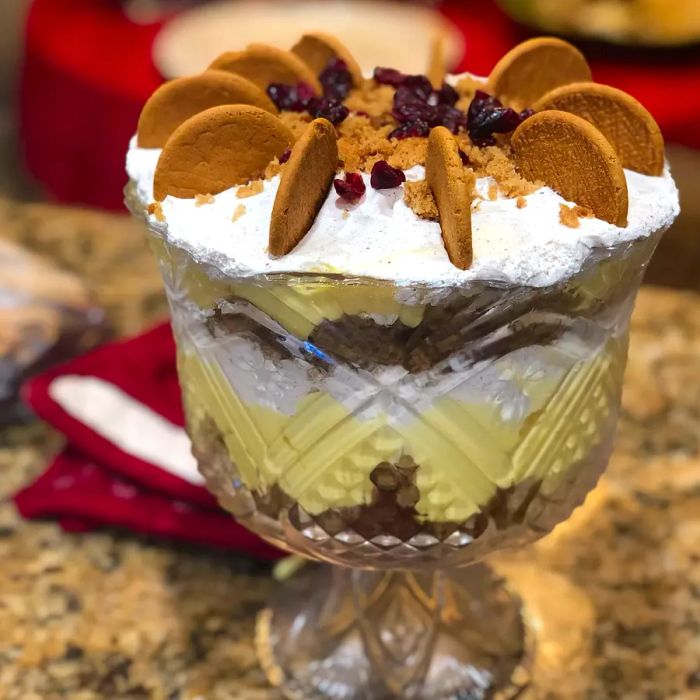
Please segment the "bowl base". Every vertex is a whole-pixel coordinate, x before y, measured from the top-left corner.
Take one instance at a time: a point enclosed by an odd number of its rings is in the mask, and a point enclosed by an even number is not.
[[[463,569],[430,572],[368,571],[310,565],[283,586],[257,620],[256,645],[261,664],[270,682],[292,700],[388,700],[395,697],[411,700],[483,700],[491,698],[503,700],[518,697],[531,678],[526,668],[532,655],[527,647],[520,600],[486,565],[479,564]]]

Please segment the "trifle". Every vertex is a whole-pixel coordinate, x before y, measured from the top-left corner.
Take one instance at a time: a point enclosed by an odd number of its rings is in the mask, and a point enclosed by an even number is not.
[[[128,154],[127,205],[147,222],[168,292],[179,352],[178,365],[192,446],[208,486],[235,517],[273,543],[307,557],[353,567],[352,582],[329,587],[311,585],[301,596],[321,595],[315,614],[280,613],[267,619],[269,672],[292,697],[487,697],[446,684],[446,660],[460,655],[430,646],[419,674],[391,676],[376,656],[393,634],[372,646],[365,612],[396,587],[436,596],[435,571],[457,588],[457,570],[499,549],[532,541],[566,518],[596,482],[611,452],[626,356],[629,317],[644,269],[661,235],[678,213],[678,194],[664,160],[663,141],[652,116],[630,95],[593,82],[584,57],[568,43],[547,37],[526,42],[502,58],[488,78],[446,75],[437,50],[426,75],[412,76],[384,66],[365,77],[346,48],[332,36],[309,32],[289,52],[261,44],[220,56],[204,74],[167,83],[147,103]],[[486,618],[507,619],[508,642],[470,662],[485,670],[479,683],[460,674],[459,687],[504,688],[519,657],[523,631],[491,584],[481,587]],[[367,673],[359,679],[334,659],[322,617],[347,605],[356,612],[340,628],[358,642],[339,656]],[[399,585],[363,570],[403,571]],[[295,660],[301,635],[317,651]],[[503,668],[492,660],[502,655],[510,659]]]

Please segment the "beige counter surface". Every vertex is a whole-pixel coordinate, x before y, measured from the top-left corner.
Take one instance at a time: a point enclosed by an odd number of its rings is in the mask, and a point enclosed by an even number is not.
[[[274,586],[268,567],[239,556],[145,540],[121,533],[66,535],[55,524],[22,522],[11,503],[11,495],[38,474],[61,444],[60,438],[40,423],[0,432],[0,700],[137,700],[141,698],[172,700],[277,699],[258,669],[252,645],[254,616]],[[617,449],[607,477],[571,521],[517,559],[568,578],[591,601],[595,614],[591,653],[582,660],[588,677],[583,695],[586,699],[665,700],[700,697],[700,294],[650,287],[643,289],[634,317],[630,356]],[[120,333],[135,332],[166,314],[156,271],[138,228],[124,218],[36,205],[22,205],[0,201],[0,235],[19,240],[86,277]],[[555,688],[531,688],[527,697],[557,697]]]

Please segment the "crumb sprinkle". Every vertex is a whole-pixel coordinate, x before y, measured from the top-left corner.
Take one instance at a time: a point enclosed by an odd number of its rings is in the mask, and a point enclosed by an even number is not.
[[[158,222],[165,222],[166,218],[163,211],[161,202],[153,202],[148,206],[147,210],[149,215],[153,215]]]
[[[561,203],[560,206],[560,216],[559,214],[560,223],[565,226],[570,228],[575,229],[580,227],[580,221],[578,216],[575,211],[575,207],[569,207],[565,204]]]
[[[348,219],[350,216],[350,211],[347,209],[343,209],[342,216],[343,219]]]
[[[491,183],[488,190],[488,196],[489,200],[493,201],[498,199],[499,192],[499,188],[497,183]]]
[[[419,217],[431,220],[436,220],[440,217],[435,200],[427,181],[423,179],[424,180],[408,181],[404,184],[404,201]]]
[[[516,200],[516,206],[518,209],[522,209],[526,207],[527,206],[527,202],[526,198],[522,196],[518,196]]]
[[[251,197],[260,193],[264,191],[264,186],[262,180],[254,180],[246,185],[240,186],[236,191],[236,198],[246,198]]]
[[[237,221],[246,213],[247,210],[244,204],[239,204],[236,208],[233,215],[231,220],[235,223]]]
[[[195,197],[195,206],[199,207],[214,203],[216,200],[215,196],[211,194],[196,194]]]

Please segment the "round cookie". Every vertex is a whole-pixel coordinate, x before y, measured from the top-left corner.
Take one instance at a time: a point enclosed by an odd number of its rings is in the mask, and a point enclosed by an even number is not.
[[[471,205],[475,180],[474,172],[464,166],[460,157],[458,145],[454,136],[447,128],[441,126],[431,129],[428,142],[425,171],[426,179],[436,201],[443,240],[450,260],[457,267],[465,271],[471,266],[473,259],[471,219]]]
[[[322,94],[322,87],[314,71],[294,53],[263,44],[251,44],[244,50],[223,53],[211,63],[210,69],[229,71],[243,76],[265,91],[270,84],[277,83],[295,85],[301,82],[305,82],[312,86],[318,94]]]
[[[541,37],[522,42],[502,57],[493,69],[488,80],[488,92],[495,95],[505,103],[521,108],[530,107],[543,95],[556,87],[573,82],[591,81],[591,71],[582,53],[568,42],[552,37]]]
[[[317,77],[333,58],[338,58],[344,61],[353,79],[353,84],[356,88],[363,83],[363,76],[361,68],[351,53],[336,36],[320,32],[305,33],[298,42],[292,47],[291,52],[298,56],[313,72]]]
[[[592,123],[606,138],[615,149],[624,167],[647,175],[658,176],[664,172],[664,140],[657,123],[648,111],[632,96],[615,88],[590,82],[581,82],[558,87],[547,93],[532,106],[536,111],[557,110],[571,113],[581,117]]]
[[[434,38],[431,44],[428,66],[426,74],[434,89],[439,90],[442,86],[444,80],[447,73],[445,53],[445,47],[443,37],[438,36]]]
[[[613,147],[596,127],[582,118],[570,113],[558,111],[544,111],[536,114],[525,121],[514,132],[511,141],[517,168],[524,177],[532,181],[542,181],[567,200],[591,209],[596,217],[623,228],[627,225],[628,203],[627,185],[622,165]]]
[[[167,142],[159,158],[154,177],[154,195],[157,202],[169,195],[180,198],[193,198],[198,194],[217,194],[231,187],[262,177],[267,166],[272,159],[281,155],[295,141],[292,132],[275,116],[261,108],[247,105],[225,105],[211,108],[192,117],[178,127]]]
[[[279,256],[289,253],[304,237],[312,225],[329,191],[338,166],[337,134],[332,124],[325,119],[319,118],[310,123],[294,147],[282,174],[272,211],[269,232],[269,254]]]
[[[162,148],[176,128],[196,114],[215,106],[231,104],[247,104],[259,107],[272,113],[277,113],[276,107],[264,92],[253,83],[239,75],[216,70],[210,70],[198,75],[176,79],[165,83],[155,91],[146,103],[139,118],[137,133],[138,146],[142,148]]]

